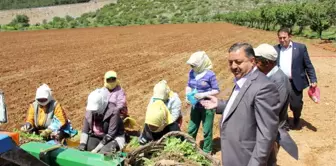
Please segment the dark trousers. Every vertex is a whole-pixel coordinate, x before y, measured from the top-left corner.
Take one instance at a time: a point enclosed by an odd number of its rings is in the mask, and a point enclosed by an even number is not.
[[[91,150],[95,149],[102,139],[102,138],[97,137],[93,136],[90,136],[88,139],[87,147],[87,151],[93,151]],[[118,151],[119,146],[117,145],[115,141],[110,141],[110,142],[103,146],[103,148],[98,152],[101,153],[109,153],[114,149],[112,148],[117,148]]]
[[[289,100],[290,104],[290,108],[293,112],[295,122],[296,120],[297,122],[300,118],[303,106],[303,96],[302,91],[300,91],[296,90],[296,89],[293,82],[290,80],[291,85],[290,98]]]
[[[272,149],[271,153],[267,162],[267,166],[277,166],[277,157],[280,147],[279,143],[277,142],[279,141],[275,141],[273,145],[272,144]]]
[[[173,122],[175,123],[170,124],[163,129],[163,131],[159,132],[152,132],[149,128],[147,124],[145,124],[144,129],[140,137],[143,137],[147,142],[145,143],[152,141],[156,141],[158,140],[163,136],[168,133],[172,131],[181,131],[179,126],[178,126],[177,122]]]

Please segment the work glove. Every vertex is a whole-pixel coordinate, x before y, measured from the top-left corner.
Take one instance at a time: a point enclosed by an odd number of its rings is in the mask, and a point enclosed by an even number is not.
[[[28,122],[27,122],[21,127],[21,131],[26,132],[30,130],[30,128],[31,130],[33,126]]]
[[[113,138],[113,137],[108,134],[106,134],[103,138],[101,142],[101,144],[105,145],[114,139]]]
[[[138,140],[140,144],[140,145],[144,145],[148,142],[146,138],[145,138],[141,135],[138,139]]]
[[[85,151],[86,148],[86,144],[82,143],[78,146],[78,150],[83,151]]]
[[[108,134],[106,134],[97,146],[97,147],[90,152],[94,153],[98,153],[101,149],[101,148],[107,144],[114,139],[113,138],[113,137]]]
[[[195,98],[199,100],[204,98],[205,96],[206,98],[206,94],[204,93],[196,93],[194,96]]]
[[[52,130],[48,129],[43,130],[40,134],[40,137],[41,135],[44,139],[48,139],[50,136],[52,132]]]
[[[97,153],[102,149],[104,145],[102,144],[102,140],[96,147],[96,148],[91,151],[91,153]]]
[[[113,153],[117,152],[120,148],[118,143],[115,139],[114,141],[113,139],[111,147],[111,152]]]

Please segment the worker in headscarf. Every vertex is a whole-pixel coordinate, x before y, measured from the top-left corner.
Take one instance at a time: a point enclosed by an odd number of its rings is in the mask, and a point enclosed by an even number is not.
[[[58,139],[60,139],[70,136],[68,135],[72,133],[67,133],[62,130],[69,126],[68,120],[65,113],[63,108],[62,108],[60,103],[55,100],[52,95],[52,91],[47,84],[43,84],[37,89],[36,94],[35,101],[29,106],[28,115],[27,113],[26,123],[20,128],[24,132],[37,132],[46,139],[50,139],[50,136],[55,128],[51,129],[51,125],[54,119],[58,120],[59,124],[56,129]]]
[[[103,153],[103,154],[112,152],[122,150],[125,144],[125,139],[124,126],[118,109],[116,104],[108,101],[109,92],[107,88],[103,87],[95,90],[89,94],[87,102],[86,111],[80,142],[78,149],[83,151],[85,150],[90,151],[93,153]]]
[[[176,120],[172,115],[166,105],[165,102],[169,96],[165,81],[160,81],[154,88],[154,93],[153,97],[152,102],[148,105],[145,119],[145,123],[143,131],[139,138],[139,141],[141,145],[143,145],[149,142],[158,140],[159,139],[164,135],[169,132],[174,131],[180,131],[180,128]]]
[[[109,71],[105,73],[104,80],[104,88],[105,86],[108,90],[109,91],[108,98],[109,103],[114,103],[116,106],[116,108],[120,113],[121,118],[123,119],[128,116],[128,111],[127,107],[126,96],[124,91],[120,85],[120,83],[117,77],[117,73],[114,71]]]
[[[173,121],[178,123],[179,127],[181,127],[182,121],[181,104],[182,104],[180,99],[177,93],[173,92],[169,87],[166,80],[161,80],[160,82],[155,85],[153,92],[153,96],[152,96],[148,105],[149,107],[156,99],[160,99],[164,102],[172,116],[172,119]]]
[[[213,125],[215,110],[205,109],[200,103],[201,100],[207,100],[206,96],[213,96],[219,94],[219,89],[215,73],[211,70],[212,68],[212,63],[207,54],[203,51],[200,51],[193,53],[187,62],[190,65],[191,69],[189,73],[189,77],[188,82],[186,89],[186,96],[189,96],[190,93],[195,93],[194,97],[198,100],[191,108],[190,119],[188,126],[188,134],[192,136],[195,140],[196,138],[200,124],[202,121],[203,129],[204,143],[203,147],[203,151],[207,153],[211,153],[212,151],[213,127]],[[187,103],[192,103],[186,98]]]

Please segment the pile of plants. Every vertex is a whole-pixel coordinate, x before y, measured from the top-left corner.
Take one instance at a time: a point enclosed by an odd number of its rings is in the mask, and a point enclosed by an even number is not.
[[[155,142],[151,142],[141,147],[138,142],[136,137],[133,137],[130,142],[126,148],[126,150],[133,150],[130,152],[128,152],[128,156],[126,160],[126,165],[158,165],[162,164],[167,165],[183,165],[198,166],[196,165],[208,166],[219,165],[219,162],[210,155],[203,152],[196,144],[193,138],[186,134],[182,132],[170,132],[164,136],[159,140]]]
[[[45,141],[42,136],[39,135],[34,132],[33,133],[29,133],[23,132],[17,129],[14,129],[13,132],[19,133],[20,138],[19,143],[20,141],[20,145],[33,141],[36,142],[45,142]]]

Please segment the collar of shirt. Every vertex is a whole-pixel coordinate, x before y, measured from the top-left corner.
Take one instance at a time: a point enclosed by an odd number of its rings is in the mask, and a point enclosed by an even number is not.
[[[289,49],[291,49],[293,44],[291,40],[287,48],[286,48],[282,46],[281,45],[281,50],[284,50],[282,51]]]
[[[240,89],[244,84],[248,78],[257,68],[256,65],[250,72],[243,77],[237,80],[236,81],[236,77],[234,80],[236,87],[235,85],[235,89]]]
[[[199,80],[200,79],[207,74],[208,70],[207,69],[202,72],[197,74],[196,72],[193,72],[193,74],[196,80]]]
[[[279,69],[279,67],[278,66],[274,66],[270,72],[268,72],[266,76],[269,77],[270,77],[276,73]]]

